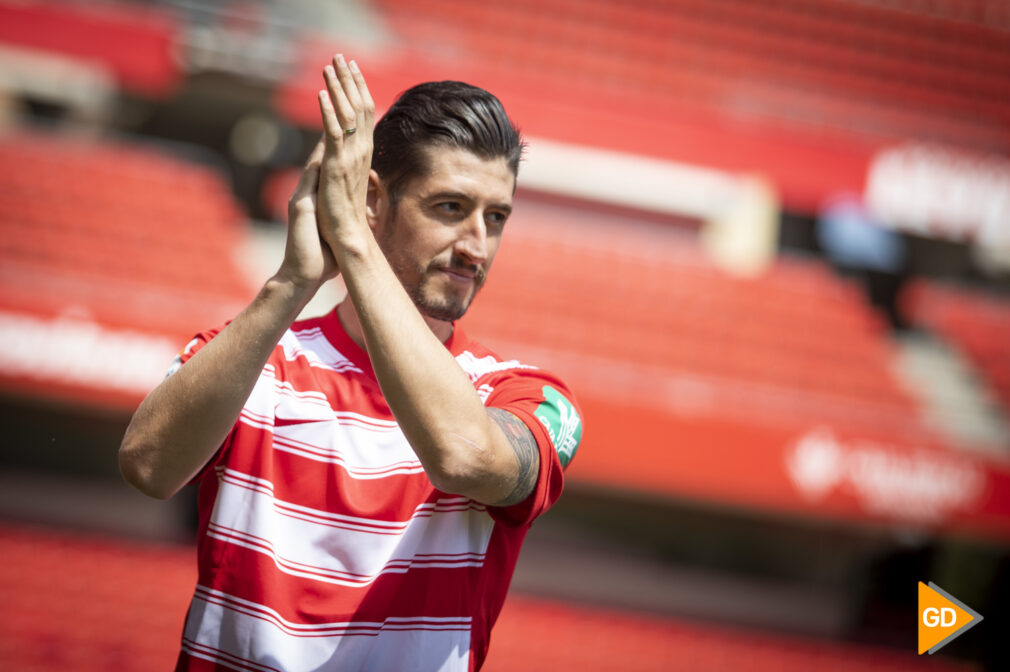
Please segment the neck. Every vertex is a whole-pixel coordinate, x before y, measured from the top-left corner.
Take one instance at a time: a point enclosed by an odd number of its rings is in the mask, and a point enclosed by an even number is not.
[[[337,307],[337,315],[343,328],[353,341],[363,349],[367,351],[362,326],[354,305],[350,297],[346,297]],[[453,323],[431,318],[422,314],[422,318],[440,342],[445,343],[453,333]]]

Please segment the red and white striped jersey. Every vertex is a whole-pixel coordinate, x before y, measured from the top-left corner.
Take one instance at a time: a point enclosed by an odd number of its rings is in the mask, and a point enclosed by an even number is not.
[[[466,337],[458,326],[446,345],[487,406],[507,409],[528,424],[540,448],[541,467],[535,490],[525,502],[506,508],[490,507],[434,488],[387,406],[375,378],[367,353],[349,339],[334,311],[326,316],[294,323],[275,347],[236,423],[220,450],[198,476],[200,509],[199,580],[186,621],[177,670],[479,670],[488,649],[490,630],[500,612],[524,536],[531,522],[555,502],[563,487],[563,471],[581,440],[581,418],[572,394],[558,378],[536,367],[501,358]],[[183,363],[220,330],[212,330],[196,337],[181,355]]]

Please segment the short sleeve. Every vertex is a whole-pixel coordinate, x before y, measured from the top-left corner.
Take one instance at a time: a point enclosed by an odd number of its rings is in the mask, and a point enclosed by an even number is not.
[[[176,356],[166,374],[166,378],[174,374],[201,349],[215,337],[225,327],[221,326],[207,331],[201,332],[194,336]],[[214,468],[220,461],[227,447],[231,443],[234,431],[234,427],[229,433],[222,444],[211,458],[190,480],[187,484],[191,485],[199,482],[205,474]]]
[[[219,333],[223,330],[223,326],[196,334],[175,357],[171,365],[166,373],[166,379],[178,371],[184,363],[190,359]]]
[[[581,442],[583,427],[582,413],[571,391],[556,376],[539,369],[524,369],[494,376],[478,382],[478,389],[483,388],[487,394],[485,405],[509,411],[525,423],[536,440],[540,455],[540,468],[537,482],[531,495],[525,501],[510,507],[492,507],[488,510],[496,520],[517,525],[529,523],[550,508],[560,496],[564,483],[564,470],[575,456]]]

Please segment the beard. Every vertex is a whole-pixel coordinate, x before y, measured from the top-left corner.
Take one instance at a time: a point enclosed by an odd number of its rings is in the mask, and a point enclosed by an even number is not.
[[[394,273],[419,311],[424,315],[435,320],[450,322],[460,319],[466,312],[473,299],[482,287],[486,279],[486,270],[453,255],[448,262],[437,259],[425,265],[393,250],[383,250]],[[461,288],[450,282],[447,288],[440,288],[446,283],[442,270],[459,271],[474,273],[473,282],[469,288]]]

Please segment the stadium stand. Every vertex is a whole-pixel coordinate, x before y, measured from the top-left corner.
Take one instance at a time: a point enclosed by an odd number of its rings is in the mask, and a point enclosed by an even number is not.
[[[782,255],[764,275],[747,279],[724,273],[707,258],[690,232],[575,210],[521,197],[483,296],[463,320],[469,331],[485,334],[488,345],[563,373],[578,392],[587,418],[586,449],[570,470],[572,480],[639,492],[853,521],[897,520],[1006,537],[1009,500],[1003,495],[1010,473],[1001,450],[990,458],[969,456],[929,425],[920,402],[898,380],[893,365],[896,349],[882,318],[852,281],[838,277],[820,260]],[[924,473],[960,478],[954,509],[940,513],[911,505]],[[864,481],[859,468],[842,468],[845,459],[862,460],[870,455],[895,469]],[[806,473],[814,477],[828,469],[825,488],[841,490],[829,497],[804,493]],[[801,453],[811,462],[793,463]]]
[[[933,330],[961,349],[974,364],[1006,411],[1010,414],[1010,300],[993,295],[985,295],[970,289],[946,286],[933,282],[920,281],[909,287],[903,295],[903,306],[910,320]]]
[[[7,47],[59,54],[72,59],[99,64],[110,72],[123,89],[144,96],[163,98],[172,94],[181,82],[182,73],[173,50],[181,25],[175,13],[150,6],[141,7],[128,3],[59,3],[15,2],[4,0],[0,5],[0,42]]]
[[[0,595],[5,596],[5,608],[0,611],[0,668],[27,672],[55,670],[137,672],[169,668],[175,659],[182,622],[195,578],[194,551],[188,547],[136,543],[102,537],[63,533],[1,523],[0,544],[5,560],[0,567]],[[504,608],[485,669],[491,672],[510,670],[540,671],[563,669],[640,672],[688,669],[699,672],[747,669],[762,672],[777,670],[821,669],[836,672],[951,672],[973,670],[972,665],[933,659],[921,659],[879,648],[807,641],[776,634],[761,634],[588,606],[571,605],[523,595],[511,595]]]
[[[589,221],[583,216],[523,203],[496,263],[494,277],[467,319],[477,329],[510,346],[562,352],[568,358],[585,360],[586,366],[569,366],[575,376],[596,361],[633,363],[651,372],[656,381],[676,373],[701,376],[720,386],[748,385],[766,390],[769,395],[791,395],[790,423],[838,420],[891,429],[916,424],[916,404],[891,375],[888,366],[890,355],[885,327],[854,285],[836,277],[820,261],[781,258],[768,273],[756,278],[737,278],[716,268],[693,239],[674,231],[663,234],[619,219]],[[732,412],[750,415],[746,399],[741,399]],[[761,395],[749,395],[750,402],[761,404]]]
[[[241,224],[242,215],[225,181],[212,169],[131,143],[26,133],[0,138],[0,308],[6,314],[45,319],[80,316],[107,329],[136,331],[170,338],[177,348],[196,331],[229,318],[253,295],[235,258],[246,233]],[[136,391],[124,401],[128,406],[138,400]]]
[[[897,3],[869,3],[840,0],[793,0],[781,3],[751,3],[737,0],[610,3],[554,1],[503,6],[444,0],[381,0],[376,3],[396,37],[379,53],[369,52],[367,71],[379,106],[389,103],[405,82],[451,76],[478,82],[499,92],[530,136],[712,167],[736,173],[760,172],[773,179],[787,208],[810,213],[838,191],[862,192],[872,158],[884,148],[906,141],[943,144],[971,152],[1005,152],[1010,145],[1007,70],[1010,54],[998,21],[999,8],[987,8],[956,22]],[[286,118],[309,128],[317,125],[312,94],[330,46],[310,36],[303,42],[302,65],[277,93],[277,108]]]
[[[173,293],[198,293],[234,303],[250,295],[240,272],[221,272],[219,264],[232,258],[242,235],[241,215],[224,182],[211,170],[128,144],[78,141],[35,135],[25,135],[0,141],[0,168],[3,172],[3,212],[5,268],[18,263],[31,272],[72,276],[78,290],[113,293],[132,282]],[[114,324],[169,329],[190,312],[191,306],[174,310],[159,303],[161,311],[132,311],[122,298],[91,295],[88,309],[109,312],[100,316]],[[26,284],[21,287],[6,284],[10,303],[33,303],[55,298]],[[190,324],[202,317],[190,314],[182,320]],[[29,295],[16,296],[21,289]]]
[[[648,92],[652,105],[685,104],[724,107],[745,104],[752,112],[799,124],[837,126],[858,133],[924,137],[990,149],[995,140],[1006,146],[1006,123],[1010,118],[1006,79],[1000,76],[1010,65],[1010,50],[998,31],[981,23],[954,24],[939,17],[909,15],[898,8],[837,0],[794,0],[776,3],[753,3],[742,0],[639,2],[617,5],[560,0],[504,6],[475,5],[457,0],[381,0],[393,24],[412,45],[445,54],[463,53],[492,69],[508,69],[543,83],[602,87],[604,97]],[[932,39],[941,31],[945,40]]]

